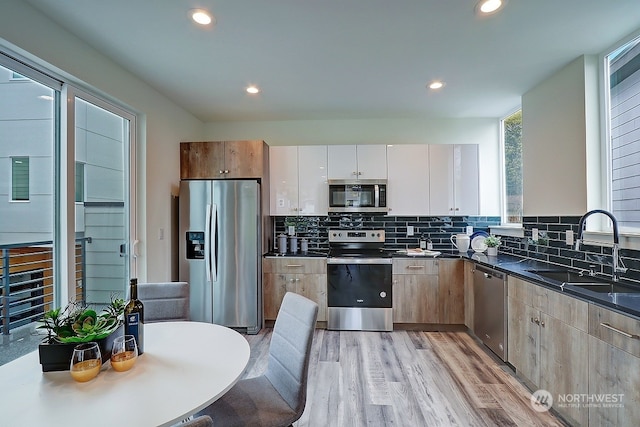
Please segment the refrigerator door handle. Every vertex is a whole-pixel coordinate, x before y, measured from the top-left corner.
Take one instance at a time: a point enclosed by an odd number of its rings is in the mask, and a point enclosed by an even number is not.
[[[207,203],[206,207],[205,232],[205,236],[207,236],[209,241],[205,241],[204,247],[205,251],[204,257],[205,259],[206,281],[211,282],[211,227],[212,212],[211,205]]]
[[[211,266],[212,282],[217,282],[217,252],[216,248],[218,227],[217,214],[217,205],[213,203],[212,208],[212,213],[211,242],[210,246],[211,250]]]

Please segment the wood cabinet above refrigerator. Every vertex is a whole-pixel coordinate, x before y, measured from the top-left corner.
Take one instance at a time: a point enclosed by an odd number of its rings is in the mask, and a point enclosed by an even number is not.
[[[180,179],[225,179],[254,178],[258,179],[268,176],[268,145],[262,140],[245,140],[243,141],[216,141],[194,142],[181,142],[180,147]]]

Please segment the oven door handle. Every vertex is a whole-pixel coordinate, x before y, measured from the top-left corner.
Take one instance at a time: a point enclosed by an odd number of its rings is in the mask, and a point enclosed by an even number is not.
[[[383,265],[392,264],[392,258],[349,258],[329,257],[327,260],[327,264],[364,264],[373,265],[371,264]]]

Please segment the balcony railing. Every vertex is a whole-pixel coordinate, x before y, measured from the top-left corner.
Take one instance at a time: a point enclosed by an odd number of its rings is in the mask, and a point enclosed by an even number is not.
[[[2,334],[8,335],[12,329],[34,322],[40,319],[46,311],[53,308],[54,298],[53,241],[42,241],[40,242],[28,242],[5,245],[0,245],[0,254],[2,258],[0,269],[0,325],[2,329]],[[76,274],[75,278],[76,290],[75,300],[85,303],[86,299],[85,285],[86,281],[86,243],[91,242],[91,237],[76,238],[75,251]]]

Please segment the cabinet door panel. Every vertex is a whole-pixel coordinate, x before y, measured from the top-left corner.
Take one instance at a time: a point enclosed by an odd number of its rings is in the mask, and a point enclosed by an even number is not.
[[[542,313],[540,319],[540,376],[539,387],[551,392],[556,400],[558,395],[570,395],[583,394],[588,391],[588,337],[587,333],[571,326],[553,317]],[[587,425],[588,419],[588,412],[584,407],[559,406],[560,402],[555,402],[554,406],[558,405],[557,410],[572,419],[579,425]]]
[[[386,145],[357,145],[357,163],[358,179],[387,179],[387,149]]]
[[[438,323],[439,319],[438,294],[438,277],[435,275],[394,275],[393,302],[393,321],[397,323]]]
[[[284,296],[288,290],[294,290],[291,285],[292,279],[295,280],[295,275],[290,275],[275,273],[263,274],[263,289],[264,311],[264,316],[265,320],[275,320]]]
[[[429,145],[429,185],[430,197],[429,201],[430,207],[430,213],[433,215],[451,215],[455,214],[454,207],[455,202],[454,198],[453,165],[453,150],[451,145]]]
[[[626,427],[637,426],[640,419],[640,358],[634,356],[595,337],[589,336],[589,395],[622,398],[615,406],[595,405],[589,406],[589,426],[614,426]]]
[[[357,170],[356,149],[356,145],[330,145],[328,148],[328,175],[329,179],[358,179]]]
[[[464,268],[463,270],[463,260],[441,260],[438,262],[439,268],[439,297],[440,323],[447,324],[464,324],[465,318]]]
[[[270,148],[269,158],[270,166],[270,211],[271,215],[297,215],[299,203],[298,198],[298,147],[294,146],[276,146]]]
[[[478,215],[479,211],[479,175],[478,152],[478,146],[473,143],[468,145],[455,145],[453,154],[454,170],[454,194],[456,211],[456,215]]]
[[[225,174],[225,178],[231,179],[236,178],[261,178],[263,173],[264,166],[263,161],[264,141],[225,141],[225,167],[229,172]]]
[[[536,385],[539,383],[539,343],[540,327],[530,319],[539,319],[539,312],[532,307],[510,297],[508,297],[508,360],[516,369],[517,373]]]
[[[388,185],[388,205],[393,216],[403,215],[427,215],[429,212],[429,145],[417,145],[395,145],[387,147]]]
[[[327,279],[326,274],[306,274],[298,276],[299,280],[296,287],[296,292],[305,297],[317,303],[318,305],[318,314],[317,321],[327,321]]]
[[[327,215],[328,211],[327,158],[327,146],[300,146],[298,149],[298,183],[299,181],[298,206],[300,215]]]
[[[219,178],[223,176],[224,166],[224,142],[182,142],[180,145],[180,171],[181,179],[208,179]]]

